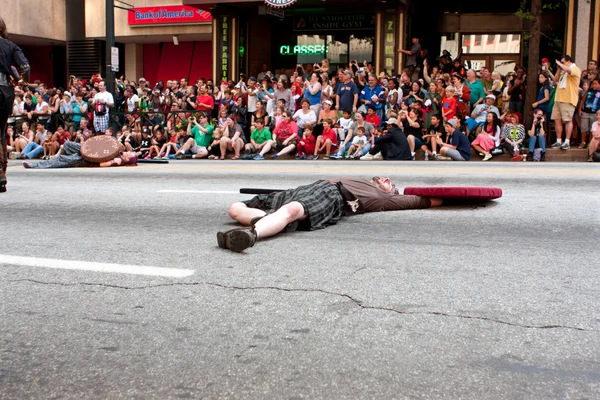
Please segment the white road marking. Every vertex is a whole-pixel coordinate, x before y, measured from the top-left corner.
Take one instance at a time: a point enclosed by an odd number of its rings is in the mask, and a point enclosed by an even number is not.
[[[192,190],[159,190],[158,193],[185,193],[206,194],[239,194],[239,191],[214,191]]]
[[[45,258],[25,257],[6,255],[0,255],[0,264],[5,264],[23,266],[39,267],[61,269],[89,271],[111,273],[167,277],[178,278],[188,277],[194,274],[193,270],[187,269],[167,268],[147,266],[106,263],[89,262],[73,260],[47,259]]]

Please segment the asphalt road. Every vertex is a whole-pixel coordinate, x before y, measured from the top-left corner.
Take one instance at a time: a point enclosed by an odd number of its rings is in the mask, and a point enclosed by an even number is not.
[[[291,162],[178,161],[165,165],[143,165],[136,168],[47,170],[26,170],[11,161],[8,192],[0,195],[0,399],[302,399],[414,398],[423,399],[592,399],[600,397],[600,330],[599,299],[600,167],[595,164],[515,163],[371,162]],[[355,216],[321,231],[292,233],[258,243],[241,255],[218,249],[214,233],[232,226],[225,212],[229,203],[250,197],[236,192],[242,187],[289,188],[325,177],[390,175],[399,187],[425,185],[485,185],[502,187],[504,197],[481,207],[448,207]]]

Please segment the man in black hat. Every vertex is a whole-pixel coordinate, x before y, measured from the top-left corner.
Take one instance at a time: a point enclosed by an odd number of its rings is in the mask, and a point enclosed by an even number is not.
[[[381,136],[372,135],[373,145],[368,154],[360,158],[360,160],[372,161],[373,160],[412,160],[412,156],[408,142],[405,134],[398,126],[398,122],[395,118],[391,118],[386,121],[387,128]]]

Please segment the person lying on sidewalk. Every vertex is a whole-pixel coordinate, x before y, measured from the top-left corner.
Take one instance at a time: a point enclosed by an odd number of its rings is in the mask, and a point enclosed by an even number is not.
[[[318,230],[337,223],[345,215],[349,216],[363,213],[415,209],[425,209],[442,205],[443,199],[401,195],[388,177],[375,177],[371,179],[349,178],[321,180],[314,183],[283,191],[259,195],[249,200],[232,204],[228,211],[229,216],[246,227],[216,233],[219,248],[240,252],[254,245],[257,240],[273,236],[285,230],[292,231],[298,228],[305,230]]]

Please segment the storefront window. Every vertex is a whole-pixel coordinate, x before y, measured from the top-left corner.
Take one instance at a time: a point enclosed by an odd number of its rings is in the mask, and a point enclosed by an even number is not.
[[[367,37],[361,38],[350,35],[350,60],[357,60],[361,66],[364,61],[368,62],[372,62],[373,55],[373,51],[374,37]]]

